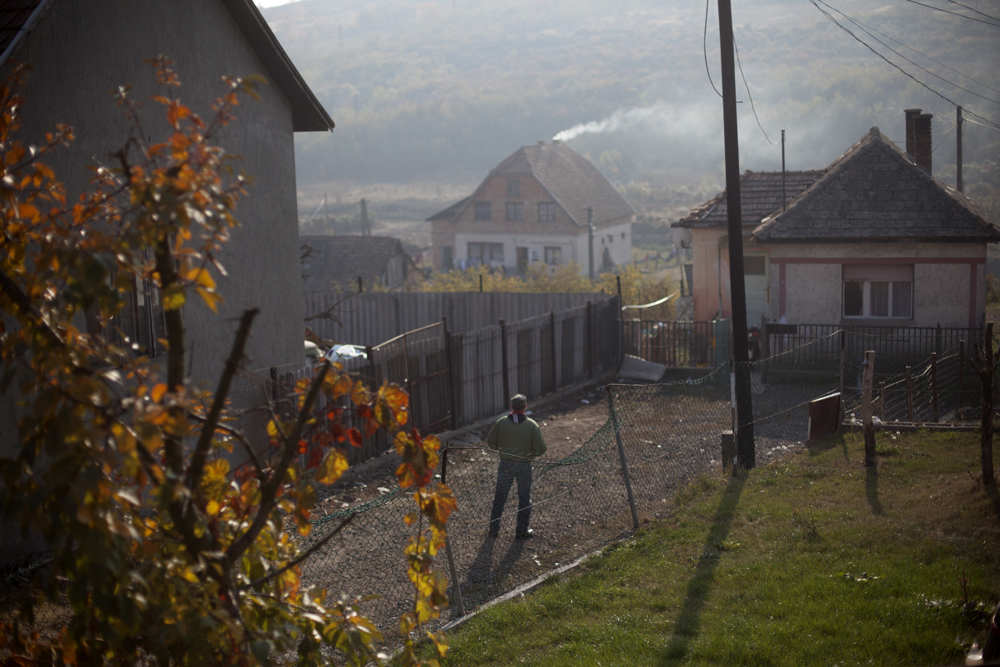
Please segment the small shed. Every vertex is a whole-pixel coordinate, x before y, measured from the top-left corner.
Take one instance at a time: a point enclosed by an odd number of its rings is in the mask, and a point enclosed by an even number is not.
[[[300,236],[302,252],[303,289],[305,293],[310,293],[353,290],[359,287],[366,289],[377,283],[391,290],[397,289],[420,273],[413,260],[406,254],[399,239],[393,237],[352,235],[318,236]]]

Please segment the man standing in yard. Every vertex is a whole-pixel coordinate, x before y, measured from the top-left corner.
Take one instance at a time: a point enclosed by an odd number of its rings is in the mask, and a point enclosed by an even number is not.
[[[510,399],[511,413],[497,420],[487,438],[487,446],[500,451],[500,458],[497,481],[490,519],[489,536],[496,537],[499,532],[500,520],[512,483],[516,478],[518,490],[518,512],[515,538],[521,540],[532,537],[533,532],[529,527],[531,504],[530,496],[532,477],[531,459],[546,453],[546,445],[538,424],[526,416],[527,399],[523,394],[517,394]]]

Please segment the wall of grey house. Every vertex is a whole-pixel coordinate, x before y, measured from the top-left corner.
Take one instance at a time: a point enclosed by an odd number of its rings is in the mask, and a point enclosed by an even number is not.
[[[132,130],[108,93],[120,85],[132,85],[130,96],[142,104],[144,139],[156,141],[168,135],[164,107],[148,98],[163,91],[155,84],[154,71],[142,61],[162,53],[173,59],[183,85],[175,93],[205,119],[212,117],[211,102],[224,92],[221,75],[265,75],[264,68],[220,0],[54,0],[11,58],[34,67],[22,92],[26,99],[19,138],[37,145],[58,122],[72,125],[77,140],[44,159],[66,186],[70,203],[86,188],[91,175],[85,166],[97,163],[114,164],[112,153],[126,144]],[[243,156],[234,166],[254,178],[247,197],[238,202],[237,217],[242,223],[218,257],[229,277],[217,280],[225,301],[216,315],[192,298],[186,310],[190,365],[196,379],[213,383],[223,365],[241,313],[250,307],[260,308],[247,350],[253,369],[301,362],[303,354],[302,301],[288,295],[301,294],[291,105],[274,83],[260,87],[261,103],[245,98],[238,109],[236,121],[218,133],[217,142],[230,154]],[[12,434],[15,416],[8,404],[0,413],[0,433]],[[10,394],[0,400],[12,402]]]
[[[461,333],[496,325],[500,318],[513,322],[555,311],[561,311],[585,305],[589,302],[599,303],[613,297],[605,293],[495,293],[491,292],[391,293],[372,292],[350,295],[331,293],[306,293],[304,297],[306,324],[322,338],[340,343],[363,345],[376,345],[408,331],[439,322],[446,316],[450,332]],[[307,319],[328,311],[334,319],[323,318]]]

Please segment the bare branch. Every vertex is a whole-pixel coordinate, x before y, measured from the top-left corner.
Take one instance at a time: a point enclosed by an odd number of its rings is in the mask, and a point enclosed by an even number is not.
[[[353,514],[343,520],[338,527],[325,536],[318,542],[284,566],[255,581],[248,584],[243,587],[244,589],[251,588],[261,585],[277,577],[305,560],[321,548],[346,527],[353,519],[357,515]]]
[[[213,403],[191,457],[186,478],[186,484],[190,489],[194,490],[202,475],[206,459],[210,449],[212,440],[234,377],[244,356],[244,351],[253,320],[260,311],[257,307],[244,312],[229,355],[215,393]]]

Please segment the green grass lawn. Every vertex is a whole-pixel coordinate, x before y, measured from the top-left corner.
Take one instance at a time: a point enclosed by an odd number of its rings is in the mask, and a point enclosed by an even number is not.
[[[450,650],[442,665],[537,665],[579,667],[595,665],[960,665],[972,640],[982,636],[989,610],[1000,600],[1000,495],[980,483],[978,433],[922,433],[906,435],[879,434],[879,470],[864,469],[861,435],[836,436],[774,464],[738,476],[704,476],[679,493],[670,519],[646,525],[636,536],[519,599],[491,607],[449,633]]]

